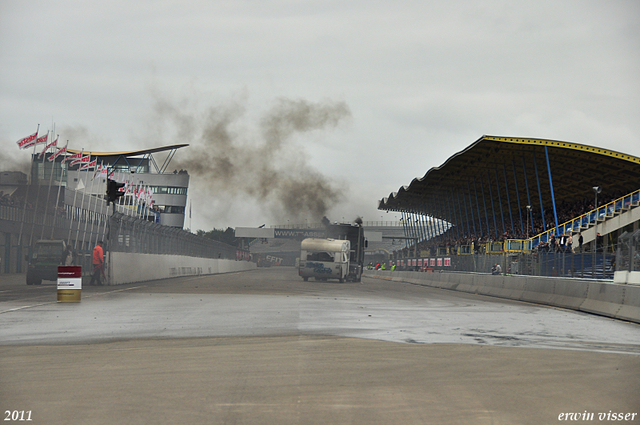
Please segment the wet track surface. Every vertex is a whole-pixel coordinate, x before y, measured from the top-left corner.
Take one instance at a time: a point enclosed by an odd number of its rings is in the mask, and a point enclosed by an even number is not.
[[[0,411],[29,414],[34,425],[181,424],[385,424],[556,424],[560,415],[570,412],[599,415],[616,412],[632,419],[624,423],[640,423],[640,325],[576,312],[366,277],[362,283],[303,282],[292,268],[271,268],[242,273],[180,278],[111,287],[84,287],[81,303],[57,303],[55,282],[28,287],[21,276],[0,279]]]
[[[430,288],[416,285],[364,278],[362,283],[303,282],[292,268],[274,268],[234,274],[191,277],[110,287],[84,287],[81,304],[57,303],[55,282],[47,282],[40,286],[28,286],[18,281],[5,281],[0,284],[0,345],[71,344],[145,338],[170,338],[315,335],[364,338],[384,341],[421,344],[454,343],[515,347],[555,348],[619,353],[640,354],[640,326],[578,312]]]

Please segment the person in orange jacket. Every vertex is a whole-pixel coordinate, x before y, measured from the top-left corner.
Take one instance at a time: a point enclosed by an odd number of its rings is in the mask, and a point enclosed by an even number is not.
[[[104,262],[103,241],[99,240],[93,250],[92,265],[93,263],[93,272],[91,280],[89,285],[94,285],[94,281],[98,285],[103,285],[102,280],[103,270],[104,266]]]

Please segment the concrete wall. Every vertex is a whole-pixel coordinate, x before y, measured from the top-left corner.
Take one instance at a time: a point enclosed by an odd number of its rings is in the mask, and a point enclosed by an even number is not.
[[[365,276],[396,281],[407,282],[439,288],[554,306],[592,313],[629,321],[640,323],[640,286],[620,284],[602,281],[514,275],[502,276],[495,276],[488,274],[466,273],[429,273],[402,271],[366,271]]]
[[[169,255],[137,254],[117,252],[111,252],[109,262],[109,284],[113,285],[193,275],[216,274],[251,270],[256,268],[256,264],[252,262],[223,259],[214,259]]]

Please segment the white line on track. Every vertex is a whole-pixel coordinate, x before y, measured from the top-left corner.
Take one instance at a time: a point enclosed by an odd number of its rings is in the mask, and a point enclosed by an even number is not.
[[[35,307],[57,303],[57,301],[52,301],[48,302],[23,306],[5,310],[1,311],[0,310],[0,314],[12,312]],[[141,285],[143,286],[138,286],[129,288],[119,289],[111,291],[98,293],[85,296],[82,298],[90,298],[98,296],[131,290],[146,287],[146,285]]]

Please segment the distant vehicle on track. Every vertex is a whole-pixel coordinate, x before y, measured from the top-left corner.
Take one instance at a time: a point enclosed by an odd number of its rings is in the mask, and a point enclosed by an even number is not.
[[[340,260],[340,268],[346,266],[347,271],[346,275],[337,278],[341,281],[350,281],[357,282],[361,281],[364,263],[364,254],[368,243],[364,236],[364,230],[362,226],[362,222],[359,218],[353,223],[330,224],[329,220],[325,218],[322,220],[326,230],[326,239],[315,239],[317,240],[345,242],[349,242],[349,246],[347,250],[347,261]],[[314,277],[322,279],[322,276],[315,276],[322,273],[315,272],[312,276],[309,271],[301,272],[305,264],[307,255],[302,253],[303,248],[301,243],[301,256],[299,262],[299,273],[303,278]],[[333,251],[327,250],[323,252],[342,252],[343,246],[339,249]],[[335,263],[333,266],[335,271],[336,266]],[[335,253],[333,257],[335,261]],[[336,247],[330,249],[338,248]]]
[[[318,280],[338,279],[342,284],[346,279],[349,272],[349,260],[350,242],[346,240],[308,238],[301,241],[301,252],[299,264],[299,274],[306,282],[311,276]]]

